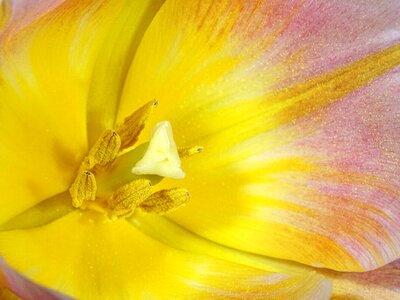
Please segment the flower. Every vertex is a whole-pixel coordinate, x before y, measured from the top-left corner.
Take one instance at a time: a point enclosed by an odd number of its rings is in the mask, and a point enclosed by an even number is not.
[[[0,189],[2,193],[0,217],[0,254],[11,269],[4,267],[2,284],[27,299],[32,296],[20,282],[27,279],[50,290],[80,299],[207,299],[211,298],[286,299],[322,299],[337,298],[394,299],[399,297],[400,213],[398,174],[400,170],[399,66],[400,58],[399,1],[373,2],[291,1],[213,1],[45,0],[39,1],[2,1],[0,95]],[[205,151],[192,156],[200,147]]]

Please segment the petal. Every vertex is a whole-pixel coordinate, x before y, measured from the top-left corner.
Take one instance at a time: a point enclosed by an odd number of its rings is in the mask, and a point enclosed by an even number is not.
[[[20,298],[13,293],[8,289],[0,286],[0,295],[1,299],[6,300],[19,300],[22,298]]]
[[[126,75],[128,71],[130,63],[134,56],[144,33],[155,15],[165,0],[156,0],[134,1],[125,0],[123,1],[108,1],[109,11],[119,7],[117,18],[110,28],[106,38],[103,43],[94,66],[88,98],[88,128],[89,142],[92,146],[99,136],[103,133],[105,129],[113,128]]]
[[[57,49],[55,36],[51,42],[51,35],[39,29],[44,26],[32,26],[23,31],[16,31],[10,26],[1,38],[0,99],[0,129],[2,133],[0,139],[2,147],[0,157],[0,188],[3,194],[1,202],[0,223],[4,221],[39,201],[67,188],[81,156],[86,149],[85,118],[85,102],[79,88],[73,88],[78,85],[73,82],[67,71],[67,62],[63,60],[67,54],[66,50]],[[40,34],[48,36],[48,43],[43,44],[44,37]],[[18,6],[14,4],[14,13],[18,16]],[[59,58],[57,62],[55,51]],[[26,4],[23,0],[20,4]]]
[[[2,7],[2,11],[4,14],[4,31],[3,35],[9,35],[17,33],[20,29],[32,22],[38,19],[65,1],[66,0],[43,0],[37,3],[32,3],[35,1],[29,0],[20,0],[18,1],[6,0],[1,3]]]
[[[360,299],[371,300],[380,299],[385,300],[400,299],[400,260],[397,260],[381,268],[371,271],[363,273],[347,273],[327,272],[325,275],[333,279],[333,291],[332,300],[347,299]]]
[[[43,200],[67,189],[73,179],[76,169],[87,150],[87,122],[96,127],[104,126],[105,112],[113,115],[114,100],[111,96],[123,83],[120,77],[124,68],[124,61],[132,53],[130,39],[140,39],[136,34],[138,27],[143,27],[157,9],[160,1],[79,1],[71,0],[62,2],[47,0],[37,5],[35,1],[12,1],[11,6],[11,19],[0,40],[1,45],[0,56],[1,61],[0,74],[0,143],[3,147],[0,151],[0,188],[3,194],[1,202],[0,223]],[[110,111],[98,92],[110,99]],[[102,112],[96,111],[97,99],[101,104]],[[113,80],[103,83],[105,75]],[[99,120],[93,120],[97,115]]]
[[[0,269],[4,274],[5,279],[7,282],[7,292],[5,292],[5,295],[9,295],[10,298],[1,297],[2,300],[15,299],[33,300],[37,299],[46,300],[66,300],[71,299],[53,291],[40,286],[35,284],[19,274],[8,266],[0,257]],[[4,296],[1,293],[1,283],[0,286],[0,296]],[[18,295],[19,297],[15,296]]]
[[[258,299],[311,299],[316,296],[320,299],[330,299],[330,284],[314,272],[296,276],[267,272],[200,255],[191,254],[171,248],[146,236],[124,220],[112,222],[102,215],[88,212],[84,213],[76,212],[43,227],[27,230],[20,230],[0,233],[0,246],[1,252],[8,264],[35,282],[79,299],[146,299],[150,298],[165,299],[185,299],[189,297],[199,299],[245,298]]]
[[[8,1],[3,1],[1,2],[0,3],[0,36],[3,31],[4,31],[8,24],[10,20],[11,15],[10,6]]]
[[[205,152],[188,160],[182,167],[188,177],[180,184],[190,190],[193,199],[190,204],[174,213],[173,219],[193,232],[228,246],[250,252],[338,270],[359,271],[379,267],[399,257],[399,197],[395,174],[399,174],[398,124],[398,81],[394,69],[400,62],[398,2],[387,2],[381,5],[352,3],[339,5],[329,2],[280,3],[239,1],[202,2],[197,4],[180,1],[167,1],[145,34],[130,71],[121,104],[120,119],[139,106],[156,97],[160,102],[158,117],[171,122],[178,146],[203,145]],[[369,161],[369,168],[359,169],[360,163],[351,165],[355,152],[359,161]],[[323,134],[330,129],[329,139]],[[375,149],[372,154],[365,149]],[[343,22],[344,18],[355,22]]]
[[[192,194],[192,202],[186,207],[176,212],[174,218],[178,223],[203,236],[229,246],[255,253],[292,260],[319,267],[357,271],[373,269],[398,258],[400,254],[400,204],[398,176],[400,171],[399,124],[399,89],[400,77],[397,70],[376,80],[370,85],[344,98],[336,104],[297,121],[293,124],[269,131],[228,149],[221,154],[207,156],[207,149],[202,157],[194,158],[183,166],[188,178],[183,184]],[[216,137],[224,138],[222,134]]]

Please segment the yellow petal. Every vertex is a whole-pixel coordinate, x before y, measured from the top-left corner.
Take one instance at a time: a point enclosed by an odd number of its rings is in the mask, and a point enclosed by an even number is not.
[[[330,284],[314,272],[296,276],[268,272],[201,255],[193,254],[171,248],[148,237],[124,220],[113,222],[102,216],[95,213],[85,213],[75,212],[55,222],[40,228],[0,233],[0,253],[11,266],[37,283],[50,287],[59,292],[81,299],[185,299],[189,298],[202,299],[236,299],[240,298],[259,299],[306,299],[316,297],[320,299],[330,299]]]
[[[144,29],[162,1],[83,1],[69,0],[57,5],[49,4],[38,13],[38,4],[33,1],[28,3],[22,1],[13,3],[16,17],[21,16],[24,22],[23,27],[19,21],[11,22],[1,37],[0,65],[0,166],[0,188],[2,192],[0,219],[0,223],[43,200],[67,189],[72,182],[80,162],[87,151],[87,121],[90,127],[103,128],[114,115],[113,109],[120,87],[123,83],[123,74]],[[33,12],[25,20],[26,12]]]
[[[145,31],[160,7],[165,0],[146,0],[138,1],[124,0],[122,1],[107,1],[107,9],[109,15],[114,9],[118,11],[115,19],[107,34],[95,63],[90,85],[88,105],[88,119],[89,143],[93,144],[106,128],[113,128],[126,75],[137,48]]]

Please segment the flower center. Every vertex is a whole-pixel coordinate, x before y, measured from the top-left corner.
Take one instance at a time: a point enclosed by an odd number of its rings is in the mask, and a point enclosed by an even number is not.
[[[75,180],[69,190],[73,207],[83,209],[89,208],[106,214],[112,219],[131,216],[136,208],[148,213],[153,213],[161,215],[168,213],[186,204],[190,197],[189,193],[186,189],[178,187],[156,191],[155,185],[164,178],[183,179],[185,175],[181,168],[180,158],[187,157],[202,151],[202,147],[194,147],[177,149],[174,141],[172,129],[170,123],[166,121],[156,124],[149,142],[135,147],[138,138],[154,108],[158,105],[158,101],[152,101],[140,108],[113,129],[106,130],[90,150],[82,162]]]

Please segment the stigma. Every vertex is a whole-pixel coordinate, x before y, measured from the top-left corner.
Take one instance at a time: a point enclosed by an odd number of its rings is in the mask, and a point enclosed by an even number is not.
[[[136,146],[140,134],[144,128],[148,119],[158,105],[158,101],[151,101],[140,108],[117,125],[115,129],[108,129],[100,136],[81,163],[75,179],[69,189],[72,207],[79,209],[90,209],[107,214],[111,220],[130,217],[137,208],[146,213],[151,213],[159,215],[163,215],[175,210],[189,202],[190,196],[189,191],[181,187],[172,187],[168,189],[158,190],[156,184],[164,178],[171,178],[177,180],[184,178],[185,174],[181,167],[181,159],[202,152],[203,148],[198,146],[182,148],[178,149],[175,143],[171,124],[167,121],[159,122],[153,129],[149,142]],[[118,177],[129,178],[128,182]],[[132,157],[136,159],[125,159]],[[121,163],[123,172],[121,173]]]
[[[177,179],[181,179],[185,177],[185,173],[182,171],[180,159],[173,137],[172,129],[170,123],[166,121],[157,124],[153,130],[153,133],[146,152],[142,159],[131,169],[134,174],[152,174]]]

